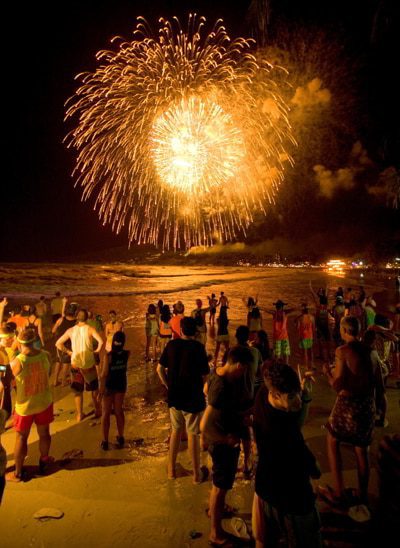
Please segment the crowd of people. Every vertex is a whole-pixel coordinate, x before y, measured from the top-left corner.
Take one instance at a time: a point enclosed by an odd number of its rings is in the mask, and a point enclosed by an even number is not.
[[[3,430],[5,422],[12,412],[13,424],[16,434],[14,454],[16,466],[6,476],[8,481],[21,482],[24,478],[24,461],[27,455],[28,439],[32,425],[36,425],[39,438],[39,472],[44,473],[54,460],[49,454],[51,445],[50,426],[54,419],[53,399],[50,379],[54,355],[54,370],[53,385],[70,386],[74,396],[77,422],[82,421],[86,416],[83,411],[83,397],[85,390],[91,393],[95,418],[101,418],[103,438],[101,444],[101,449],[108,450],[111,412],[115,414],[118,433],[116,440],[117,447],[125,447],[123,402],[127,386],[127,370],[129,351],[125,350],[125,340],[124,327],[113,310],[109,311],[109,319],[103,327],[101,318],[56,294],[49,311],[43,297],[36,306],[16,306],[6,315],[7,299],[0,302],[0,360],[2,409],[0,426]],[[51,330],[55,353],[45,349],[44,325],[49,316],[51,312]],[[4,452],[1,452],[1,477],[4,478],[5,466]],[[10,408],[14,398],[14,410]]]
[[[337,397],[327,423],[327,453],[334,486],[318,486],[318,495],[334,507],[344,509],[358,504],[368,516],[369,449],[374,428],[388,425],[385,387],[390,377],[400,389],[399,343],[400,303],[396,305],[394,319],[376,312],[376,302],[361,287],[357,290],[337,288],[333,294],[324,287],[315,292],[310,282],[310,303],[305,299],[296,309],[279,299],[270,307],[261,306],[257,295],[244,298],[244,322],[231,334],[229,327],[230,302],[225,294],[207,296],[207,306],[198,298],[189,314],[185,314],[185,304],[179,300],[172,307],[160,300],[155,304],[149,304],[144,323],[146,339],[145,362],[155,361],[159,378],[166,390],[171,426],[167,474],[171,480],[177,479],[176,466],[181,439],[186,436],[193,469],[193,484],[200,484],[208,478],[210,471],[201,464],[201,450],[208,450],[212,460],[212,486],[209,502],[210,532],[209,541],[212,546],[228,546],[230,541],[222,526],[222,518],[233,511],[226,503],[227,492],[233,488],[241,450],[243,454],[243,476],[249,479],[256,476],[252,516],[253,534],[257,547],[274,546],[283,534],[290,546],[322,546],[318,512],[311,480],[321,476],[317,461],[305,442],[302,429],[312,397],[317,361]],[[45,350],[45,325],[48,317],[56,351],[53,385],[69,385],[74,395],[77,422],[84,420],[83,394],[87,391],[91,393],[95,417],[101,417],[102,429],[101,449],[109,450],[110,416],[115,414],[117,428],[116,447],[124,448],[124,398],[127,388],[127,369],[129,357],[123,323],[112,309],[107,321],[57,293],[48,308],[44,296],[37,304],[9,307],[6,299],[0,302],[0,435],[11,412],[16,433],[14,469],[5,476],[6,463],[4,450],[0,449],[0,502],[6,479],[17,482],[24,479],[24,466],[31,427],[35,423],[39,438],[39,471],[44,474],[52,462],[50,424],[54,420],[52,391],[50,381],[52,353]],[[344,442],[354,447],[359,483],[357,490],[345,488],[342,471],[341,446]],[[294,367],[289,319],[292,312],[303,369]],[[271,342],[263,323],[265,313],[272,317]],[[386,446],[399,448],[397,439],[385,439]]]

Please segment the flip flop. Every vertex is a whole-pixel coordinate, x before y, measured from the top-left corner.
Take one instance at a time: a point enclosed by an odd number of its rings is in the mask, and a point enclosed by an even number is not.
[[[218,543],[210,540],[208,541],[208,545],[216,548],[222,547],[227,548],[234,548],[235,545],[234,544],[231,539],[227,538],[221,543]]]
[[[246,540],[251,540],[251,537],[246,523],[242,518],[238,517],[233,517],[230,522],[236,536],[241,539]]]
[[[348,514],[350,518],[357,522],[362,523],[367,522],[371,520],[371,514],[367,506],[363,504],[359,504],[354,506],[350,507]]]
[[[64,512],[63,511],[56,508],[43,508],[39,510],[33,515],[33,518],[38,520],[41,521],[47,521],[51,519],[56,519],[56,520],[60,519],[64,516]]]

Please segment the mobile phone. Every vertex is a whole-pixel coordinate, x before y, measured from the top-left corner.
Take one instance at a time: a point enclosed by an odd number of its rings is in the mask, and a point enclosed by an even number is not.
[[[5,365],[0,365],[0,373],[2,372],[6,372],[7,368],[7,366]]]

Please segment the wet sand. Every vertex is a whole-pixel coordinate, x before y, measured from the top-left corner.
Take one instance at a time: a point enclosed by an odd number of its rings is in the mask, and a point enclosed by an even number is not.
[[[26,463],[33,475],[30,481],[18,484],[8,483],[0,511],[0,545],[5,547],[42,546],[77,547],[84,546],[154,548],[158,546],[179,547],[192,546],[202,548],[207,546],[209,521],[205,514],[211,481],[197,486],[192,485],[190,460],[184,443],[178,458],[178,477],[175,481],[167,480],[166,473],[167,438],[169,425],[165,396],[155,372],[156,365],[143,361],[144,341],[143,326],[136,321],[128,322],[127,345],[132,351],[128,377],[128,393],[126,399],[126,447],[105,452],[100,449],[101,433],[100,421],[90,416],[79,424],[75,423],[73,398],[68,388],[54,388],[56,419],[52,426],[52,453],[57,463],[46,477],[35,477],[38,454],[37,436],[33,428],[29,443],[29,453]],[[325,431],[323,426],[333,405],[335,395],[320,372],[321,362],[317,362],[316,387],[304,433],[310,447],[319,460],[323,474],[321,484],[330,483],[325,447]],[[367,527],[332,513],[325,504],[320,504],[327,546],[348,547],[365,546]],[[400,431],[399,391],[388,387],[388,418],[391,424],[385,429],[376,429],[374,442],[371,448],[371,471],[370,491],[373,503],[377,494],[377,481],[375,462],[377,444],[382,436]],[[251,504],[254,487],[253,481],[244,480],[239,471],[233,490],[229,493],[227,502],[238,509],[238,515],[250,523]],[[39,522],[32,515],[42,507],[56,507],[64,512],[63,519]],[[351,451],[344,450],[345,479],[348,486],[357,486],[355,464]],[[232,289],[232,318],[230,329],[232,336],[244,313],[240,307],[239,292]],[[9,465],[13,464],[14,433],[9,429],[1,438],[7,452]],[[104,302],[96,297],[96,304],[101,312],[115,304],[111,298]],[[199,292],[195,290],[181,296],[185,302],[192,302]],[[64,454],[81,449],[83,456],[67,459]],[[293,313],[289,323],[294,352],[296,339],[293,335]],[[384,310],[387,305],[386,294],[381,294],[379,306]],[[112,416],[110,440],[116,435],[115,420]],[[209,464],[208,453],[202,453],[202,464]],[[90,412],[89,397],[85,394],[85,411]],[[94,298],[87,298],[81,304],[93,305]],[[210,351],[214,348],[213,338],[209,336],[208,345]],[[199,538],[191,539],[190,531],[199,532]],[[271,334],[271,323],[267,318],[266,329]],[[225,520],[225,528],[230,531],[230,520]],[[210,286],[207,293],[221,288]],[[292,364],[300,358],[297,350]]]

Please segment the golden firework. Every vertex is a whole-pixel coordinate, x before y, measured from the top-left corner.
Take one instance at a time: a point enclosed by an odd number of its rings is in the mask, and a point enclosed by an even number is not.
[[[205,195],[225,185],[237,172],[245,156],[245,144],[240,132],[234,124],[230,115],[224,112],[220,106],[211,102],[194,96],[187,99],[182,99],[178,104],[174,105],[154,122],[150,139],[154,162],[159,180],[177,190],[185,193],[190,192]]]
[[[284,162],[291,160],[286,145],[293,141],[287,115],[288,110],[279,92],[282,69],[274,68],[265,61],[257,61],[251,53],[251,42],[241,38],[231,41],[220,20],[209,34],[203,32],[205,19],[190,15],[187,30],[182,30],[177,19],[172,22],[160,19],[159,33],[155,36],[145,20],[139,17],[132,42],[120,41],[116,52],[102,51],[97,56],[100,65],[95,72],[79,75],[82,84],[70,101],[65,117],[78,116],[78,124],[67,136],[68,144],[78,150],[75,174],[83,189],[83,199],[95,195],[95,204],[104,223],[110,222],[117,233],[127,223],[130,241],[160,245],[164,248],[211,244],[216,232],[226,241],[248,228],[256,212],[265,210],[283,176]]]

